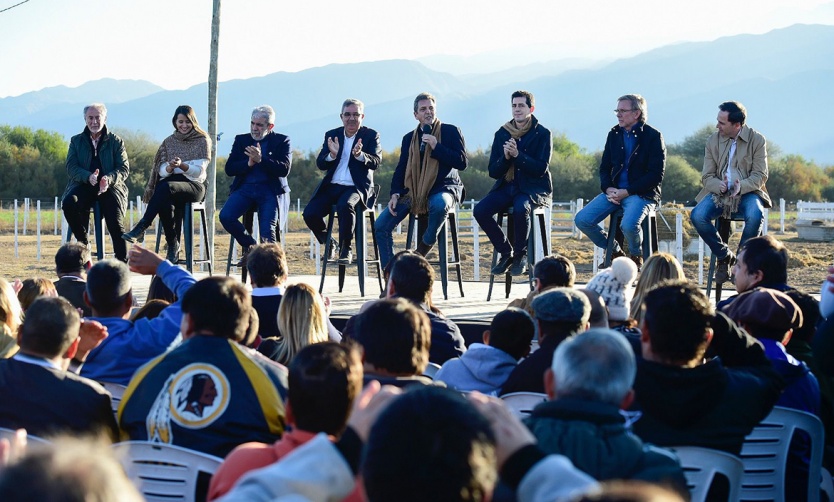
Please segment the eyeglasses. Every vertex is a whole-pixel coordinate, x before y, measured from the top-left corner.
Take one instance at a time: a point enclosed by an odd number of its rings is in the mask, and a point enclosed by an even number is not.
[[[627,112],[636,111],[636,109],[615,109],[614,111],[615,115],[621,115],[627,113]]]
[[[341,115],[345,118],[359,118],[363,115],[362,114],[358,113],[350,113],[346,112]]]

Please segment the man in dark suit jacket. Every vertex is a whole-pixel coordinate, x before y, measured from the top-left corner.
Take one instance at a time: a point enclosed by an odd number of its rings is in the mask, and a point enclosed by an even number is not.
[[[65,371],[82,342],[78,332],[81,325],[77,310],[66,300],[59,297],[42,297],[35,300],[28,310],[18,336],[20,351],[12,359],[0,360],[0,427],[13,429],[24,428],[31,434],[41,436],[67,432],[80,433],[103,433],[113,440],[118,440],[118,434],[109,393],[95,382]],[[87,320],[84,329],[96,329],[96,323]],[[105,336],[101,329],[99,341]]]
[[[250,247],[257,243],[238,219],[248,211],[257,208],[261,241],[275,242],[279,218],[284,219],[288,208],[290,191],[287,180],[291,167],[291,156],[290,139],[285,135],[274,132],[275,113],[272,107],[265,105],[254,108],[252,113],[250,127],[250,134],[237,135],[224,170],[228,176],[235,176],[230,188],[230,196],[220,213],[221,224],[236,240],[244,248],[244,258]]]
[[[265,243],[254,246],[248,255],[246,265],[252,281],[252,306],[257,311],[259,319],[258,339],[251,345],[257,347],[264,338],[280,336],[277,321],[279,306],[285,290],[284,285],[288,276],[288,268],[284,251],[279,243]]]
[[[427,223],[417,246],[417,252],[425,256],[436,242],[439,231],[450,209],[464,198],[465,189],[457,171],[467,168],[468,159],[462,134],[459,128],[450,124],[442,124],[436,117],[436,98],[428,93],[421,93],[414,99],[414,115],[419,127],[403,136],[400,159],[393,175],[390,192],[391,196],[387,209],[382,211],[375,224],[375,231],[383,268],[393,257],[393,230],[411,211],[418,216],[427,216]]]
[[[58,280],[54,282],[58,295],[66,299],[76,308],[82,310],[82,316],[87,317],[92,316],[91,307],[84,302],[83,295],[86,289],[86,274],[91,265],[87,247],[81,244],[73,243],[67,243],[60,247],[55,256],[56,272]]]
[[[326,132],[322,148],[315,163],[319,169],[326,171],[326,175],[314,192],[303,213],[304,220],[320,244],[325,244],[326,234],[325,216],[329,214],[332,204],[337,206],[339,222],[339,237],[338,250],[331,244],[329,259],[338,252],[339,263],[350,263],[352,257],[351,246],[356,220],[356,206],[360,201],[366,208],[372,193],[373,171],[377,169],[381,160],[381,149],[378,132],[361,125],[364,115],[364,104],[356,99],[348,99],[343,102],[341,116],[344,126]]]

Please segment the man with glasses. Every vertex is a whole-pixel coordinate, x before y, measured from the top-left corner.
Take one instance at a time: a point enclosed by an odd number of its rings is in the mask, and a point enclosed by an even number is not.
[[[714,280],[720,284],[729,280],[731,267],[736,263],[736,256],[722,240],[713,221],[720,216],[728,219],[738,214],[744,218],[744,227],[739,244],[739,249],[750,239],[759,235],[764,222],[764,208],[770,208],[772,203],[765,186],[768,175],[767,150],[765,137],[745,124],[746,118],[746,109],[740,102],[731,101],[720,104],[717,119],[716,131],[707,139],[702,177],[703,188],[696,198],[698,203],[691,213],[690,218],[698,233],[718,260]]]
[[[276,242],[278,218],[285,219],[289,204],[289,189],[287,178],[291,168],[291,155],[290,140],[288,136],[274,132],[275,112],[271,106],[264,105],[255,108],[252,112],[250,126],[250,133],[236,136],[225,167],[226,175],[234,177],[230,190],[230,196],[220,212],[221,224],[243,248],[243,257],[237,266],[245,266],[245,259],[251,247],[257,243],[238,219],[248,211],[257,208],[258,215],[260,238],[262,242]]]
[[[609,131],[599,169],[602,193],[589,202],[575,217],[576,226],[591,239],[596,246],[605,249],[607,245],[607,234],[598,226],[601,221],[616,211],[622,209],[621,229],[627,243],[629,255],[640,268],[642,264],[642,221],[661,200],[661,183],[665,172],[666,150],[662,134],[647,124],[647,103],[640,94],[628,94],[619,98],[615,112],[619,124]],[[617,242],[612,256],[626,256]]]
[[[325,135],[322,148],[316,160],[317,167],[326,172],[324,178],[315,190],[303,213],[304,220],[320,244],[324,244],[327,235],[325,218],[330,212],[332,206],[336,204],[339,221],[339,243],[331,242],[329,260],[338,259],[339,263],[349,264],[352,260],[351,246],[356,220],[356,206],[361,202],[365,208],[372,194],[373,178],[373,171],[377,169],[381,161],[381,149],[378,132],[361,125],[364,118],[364,104],[356,99],[346,99],[343,104],[340,116],[344,126],[328,131]]]

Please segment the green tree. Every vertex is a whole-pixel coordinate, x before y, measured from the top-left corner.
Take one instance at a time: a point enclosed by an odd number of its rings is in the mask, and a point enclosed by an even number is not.
[[[41,130],[34,131],[30,128],[19,126],[12,127],[5,125],[0,127],[0,198],[22,198],[27,197],[48,199],[61,194],[66,184],[65,159],[68,145],[58,133]]]
[[[156,154],[160,144],[147,133],[141,131],[121,129],[114,129],[111,131],[121,137],[124,141],[127,154],[130,166],[130,173],[126,184],[129,192],[129,200],[134,200],[136,196],[140,196],[144,193],[145,187],[151,173],[154,168],[153,163]]]
[[[669,202],[673,201],[682,202],[693,200],[701,188],[701,177],[700,172],[693,167],[686,161],[684,157],[677,155],[670,155],[667,159],[664,177],[662,184],[662,197],[664,201]]]
[[[700,172],[703,167],[705,147],[707,140],[716,130],[713,125],[705,125],[690,135],[686,137],[679,143],[667,145],[667,154],[670,156],[675,155],[683,158],[689,166]]]
[[[564,133],[553,136],[553,153],[551,157],[550,168],[553,184],[553,201],[566,201],[578,198],[589,199],[595,197],[599,192],[598,168],[600,155],[594,154],[589,154],[577,144],[569,140]]]
[[[769,177],[766,185],[770,196],[774,200],[781,198],[791,201],[801,200],[810,201],[822,201],[824,192],[831,184],[831,180],[819,166],[813,162],[805,159],[801,155],[789,154],[769,161]]]

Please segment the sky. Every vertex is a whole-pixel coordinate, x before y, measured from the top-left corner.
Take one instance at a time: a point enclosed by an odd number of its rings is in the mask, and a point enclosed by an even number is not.
[[[332,64],[391,59],[414,59],[438,54],[468,56],[494,52],[495,71],[531,62],[571,58],[609,59],[629,56],[660,46],[683,41],[707,41],[740,33],[759,34],[798,23],[834,24],[834,0],[635,0],[626,3],[619,0],[527,0],[518,4],[494,0],[446,0],[442,2],[406,2],[395,0],[364,0],[350,3],[327,0],[224,0],[221,9],[219,81],[225,81]],[[166,89],[183,89],[207,80],[213,0],[29,0],[0,14],[0,98],[59,85],[75,87],[88,81],[104,78],[147,80]],[[1,11],[25,0],[0,0]]]

